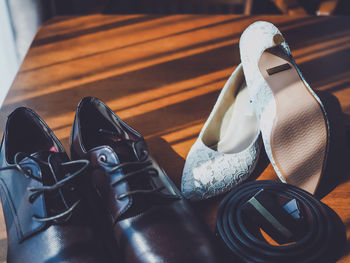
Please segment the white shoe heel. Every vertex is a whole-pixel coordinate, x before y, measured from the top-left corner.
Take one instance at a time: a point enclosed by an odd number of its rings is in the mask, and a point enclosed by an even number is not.
[[[312,193],[316,191],[325,166],[329,137],[329,126],[323,104],[304,79],[291,54],[290,50],[281,33],[274,25],[268,22],[258,21],[249,26],[242,35],[240,41],[240,50],[243,67],[252,103],[260,120],[260,126],[266,151],[269,158],[275,170],[281,181],[298,186]]]

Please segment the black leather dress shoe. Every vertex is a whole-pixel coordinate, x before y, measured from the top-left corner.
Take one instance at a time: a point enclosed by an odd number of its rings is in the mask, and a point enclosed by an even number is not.
[[[2,142],[0,156],[0,191],[8,238],[8,248],[7,263],[13,263],[72,262],[76,263],[97,262],[109,262],[108,256],[95,233],[93,223],[90,218],[87,202],[82,199],[80,192],[84,190],[84,173],[89,164],[87,160],[70,161],[61,144],[48,127],[37,114],[27,108],[17,108],[8,118]]]
[[[108,211],[116,240],[119,246],[120,258],[123,262],[130,263],[208,263],[218,262],[212,238],[208,230],[196,217],[187,203],[181,196],[178,190],[162,170],[150,156],[143,137],[137,132],[122,121],[99,99],[88,97],[79,102],[71,137],[71,148],[72,158],[90,160],[90,174],[100,200],[99,204]]]

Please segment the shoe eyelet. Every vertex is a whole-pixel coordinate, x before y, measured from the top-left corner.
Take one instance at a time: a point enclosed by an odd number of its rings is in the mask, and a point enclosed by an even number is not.
[[[141,158],[146,158],[148,155],[149,154],[147,150],[143,150],[142,153]]]
[[[26,176],[24,177],[31,178],[29,177],[33,175],[33,172],[30,168],[26,168],[25,171],[24,175]]]
[[[99,161],[105,163],[107,162],[107,158],[105,154],[101,154],[98,158]]]

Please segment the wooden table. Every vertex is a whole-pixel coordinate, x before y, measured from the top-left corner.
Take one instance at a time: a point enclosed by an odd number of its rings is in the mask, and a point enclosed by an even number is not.
[[[0,124],[3,131],[7,114],[20,105],[31,107],[41,115],[68,149],[70,131],[77,103],[85,96],[95,96],[101,98],[124,120],[144,135],[153,154],[179,187],[185,157],[212,108],[219,92],[229,75],[240,61],[238,46],[240,34],[251,23],[256,20],[267,20],[276,24],[286,36],[295,57],[311,86],[318,90],[325,90],[332,109],[335,111],[335,119],[341,120],[341,114],[336,112],[337,102],[330,92],[338,98],[344,112],[350,113],[350,56],[350,17],[260,16],[252,17],[228,15],[193,15],[159,16],[137,15],[117,16],[92,15],[79,17],[58,17],[51,20],[40,29],[24,61],[0,112]],[[347,169],[343,168],[331,174],[329,184],[335,182],[334,178],[341,175],[343,181],[330,193],[323,200],[339,214],[347,227],[350,240],[350,183],[346,181]],[[203,217],[210,227],[214,227],[216,211],[220,198],[194,204],[196,211]],[[262,174],[258,179],[276,179],[275,173],[263,154],[256,175]],[[0,222],[0,262],[5,261],[6,234],[2,216]],[[346,254],[340,262],[350,262],[350,241],[348,241]],[[342,149],[336,160],[350,160]],[[342,139],[341,146],[347,145]]]

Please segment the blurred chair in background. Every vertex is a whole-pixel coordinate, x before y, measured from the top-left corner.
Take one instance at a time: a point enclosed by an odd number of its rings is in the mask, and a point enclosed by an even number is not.
[[[339,0],[326,0],[322,1],[317,11],[317,15],[330,15],[334,13],[337,8],[338,4],[339,4]]]
[[[307,14],[328,15],[332,15],[336,10],[338,6],[340,1],[338,0],[310,0],[306,1],[294,0],[271,0],[279,9],[282,13],[291,15],[298,14]]]
[[[253,0],[173,0],[169,1],[161,0],[110,0],[105,9],[104,10],[105,13],[144,13],[167,14],[185,14],[183,13],[206,14],[221,13],[225,14],[229,13],[246,14],[252,14]]]
[[[296,14],[329,15],[335,14],[338,12],[342,13],[345,9],[345,14],[349,14],[350,12],[349,0],[167,0],[169,1],[163,0],[110,0],[103,12],[110,13],[158,13],[165,14],[188,13],[223,13],[256,14],[269,14],[280,13],[292,15]],[[342,4],[342,9],[338,8]]]

